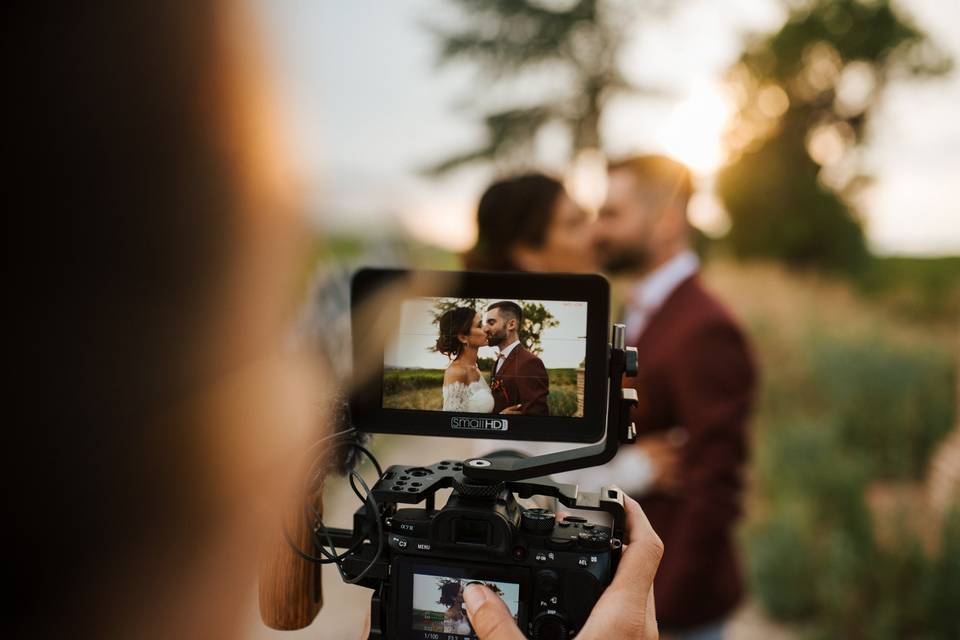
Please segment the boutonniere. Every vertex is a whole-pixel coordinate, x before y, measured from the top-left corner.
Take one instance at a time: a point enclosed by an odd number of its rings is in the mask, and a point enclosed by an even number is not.
[[[509,402],[509,395],[507,391],[504,387],[502,378],[494,378],[491,384],[491,391],[495,393],[498,392],[502,393],[503,397]]]

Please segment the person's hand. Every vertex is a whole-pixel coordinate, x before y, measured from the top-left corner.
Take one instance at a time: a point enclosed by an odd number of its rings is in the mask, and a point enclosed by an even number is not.
[[[522,412],[522,404],[517,404],[508,407],[504,409],[499,413],[502,415],[520,415]]]
[[[676,494],[680,491],[682,484],[681,461],[681,451],[684,440],[677,435],[677,429],[665,434],[657,434],[645,436],[638,439],[635,446],[640,448],[650,461],[653,471],[652,485],[655,490],[669,494]]]
[[[623,554],[614,578],[594,607],[587,621],[576,637],[581,640],[605,640],[609,638],[647,640],[655,640],[659,637],[656,620],[653,581],[663,553],[663,545],[636,501],[625,496],[627,536],[629,543],[623,547]],[[471,583],[463,591],[469,619],[480,640],[523,640],[524,636],[504,602],[486,586]]]

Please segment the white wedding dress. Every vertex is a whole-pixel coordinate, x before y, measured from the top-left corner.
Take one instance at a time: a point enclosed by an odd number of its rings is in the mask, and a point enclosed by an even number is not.
[[[454,382],[443,386],[442,390],[443,398],[443,410],[448,411],[474,413],[492,413],[494,406],[494,398],[486,380],[481,376],[479,380],[471,383]]]

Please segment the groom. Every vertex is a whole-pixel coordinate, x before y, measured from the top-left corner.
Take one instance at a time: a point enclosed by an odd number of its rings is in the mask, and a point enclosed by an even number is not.
[[[522,308],[514,302],[500,301],[490,305],[485,313],[484,328],[489,346],[499,348],[499,354],[491,380],[491,388],[494,398],[494,413],[533,415],[549,415],[548,402],[549,382],[546,368],[541,360],[525,348],[519,341],[519,329],[522,323]]]

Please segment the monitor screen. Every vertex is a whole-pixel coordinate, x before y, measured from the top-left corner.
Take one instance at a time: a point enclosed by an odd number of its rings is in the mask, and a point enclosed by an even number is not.
[[[474,414],[543,416],[578,418],[583,416],[583,383],[587,333],[587,303],[582,301],[534,300],[498,298],[421,297],[405,300],[401,305],[395,332],[388,341],[384,353],[382,406],[386,409],[452,412]]]

